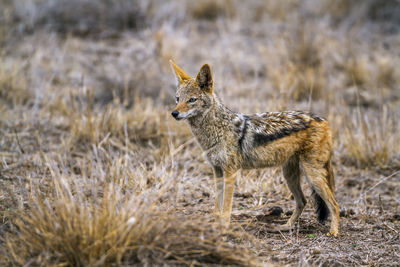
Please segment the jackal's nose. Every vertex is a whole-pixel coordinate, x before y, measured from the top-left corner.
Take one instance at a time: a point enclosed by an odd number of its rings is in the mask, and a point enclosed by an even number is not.
[[[175,118],[179,115],[179,112],[178,111],[174,111],[170,114]]]

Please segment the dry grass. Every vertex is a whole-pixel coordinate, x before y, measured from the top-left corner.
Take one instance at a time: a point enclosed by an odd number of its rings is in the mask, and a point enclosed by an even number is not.
[[[298,20],[299,25],[293,29],[293,39],[285,40],[283,50],[285,61],[281,62],[279,68],[272,64],[267,66],[271,81],[274,88],[279,88],[281,92],[286,94],[288,98],[297,101],[307,100],[311,99],[316,100],[320,99],[324,94],[325,80],[324,65],[323,67],[320,52],[318,45],[318,41],[326,42],[323,40],[317,40],[315,34],[308,30],[308,26],[303,24],[302,20]]]
[[[32,99],[32,95],[27,86],[28,86],[25,79],[19,79],[21,70],[16,70],[14,67],[8,70],[4,68],[4,63],[0,61],[0,90],[1,104],[10,106],[10,107],[18,105],[27,105],[29,100]]]
[[[41,28],[56,31],[63,34],[74,34],[83,36],[115,33],[122,30],[135,29],[145,26],[145,19],[144,12],[147,7],[138,1],[134,1],[118,0],[114,1],[104,0],[99,1],[87,0],[67,0],[55,1],[51,0],[29,1],[24,1],[17,0],[12,1],[15,8],[13,16],[15,21],[19,27],[19,31],[26,32],[32,32]],[[109,8],[111,4],[113,8]]]
[[[0,262],[4,265],[65,265],[98,266],[147,264],[186,265],[228,264],[237,265],[322,265],[326,264],[363,265],[398,264],[399,196],[400,140],[398,124],[400,91],[400,43],[396,21],[386,10],[396,10],[396,3],[380,4],[376,1],[280,1],[200,1],[183,3],[179,1],[116,1],[111,9],[107,1],[50,1],[15,1],[0,4],[0,41],[1,48],[0,83]],[[295,230],[288,233],[268,233],[271,224],[284,223],[295,205],[279,169],[245,171],[238,177],[234,204],[232,229],[223,229],[213,222],[212,214],[214,193],[212,171],[186,124],[174,121],[170,116],[176,85],[167,61],[172,58],[193,76],[203,62],[212,65],[217,93],[231,109],[249,113],[288,109],[304,109],[323,115],[329,120],[334,137],[334,164],[336,175],[336,195],[342,210],[341,235],[337,240],[326,237],[327,225],[318,225],[310,203]],[[284,210],[280,216],[270,215],[277,205]]]
[[[165,205],[161,209],[160,200],[166,192],[166,188],[158,188],[157,192],[143,192],[138,196],[130,196],[123,192],[121,185],[110,183],[97,185],[95,178],[77,180],[72,177],[64,177],[53,170],[48,193],[37,185],[28,186],[27,204],[15,211],[17,218],[10,232],[3,239],[6,258],[2,263],[9,265],[48,265],[90,266],[145,264],[159,264],[168,262],[172,264],[189,264],[212,263],[244,265],[253,265],[257,263],[254,255],[249,249],[249,236],[235,227],[230,230],[218,229],[216,225],[197,216],[186,217]]]
[[[375,117],[365,112],[358,111],[353,114],[354,118],[351,119],[345,131],[346,145],[345,144],[346,153],[344,157],[347,162],[355,165],[361,168],[385,168],[390,167],[396,169],[400,168],[400,159],[398,153],[400,146],[400,139],[397,121],[393,111],[384,106],[382,111],[378,112],[379,117]]]
[[[232,1],[222,0],[218,0],[220,1],[199,1],[193,6],[192,11],[192,15],[195,19],[215,21],[218,17],[233,17],[235,11],[233,7]]]

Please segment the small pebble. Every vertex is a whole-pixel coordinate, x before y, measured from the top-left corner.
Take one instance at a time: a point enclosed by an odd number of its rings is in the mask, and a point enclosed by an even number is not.
[[[355,211],[353,209],[345,210],[347,209],[344,209],[340,210],[340,214],[339,212],[340,217],[350,217],[350,216],[355,214]]]
[[[210,194],[207,192],[203,192],[202,195],[204,197],[210,197]]]
[[[313,249],[311,252],[311,254],[316,255],[321,254],[321,251],[318,249]]]
[[[274,216],[280,216],[283,212],[282,208],[278,206],[276,206],[272,207],[269,211],[270,212],[269,215]]]

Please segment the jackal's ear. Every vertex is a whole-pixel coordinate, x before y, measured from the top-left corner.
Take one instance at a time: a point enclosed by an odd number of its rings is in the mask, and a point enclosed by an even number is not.
[[[174,71],[179,82],[179,83],[183,83],[184,81],[189,80],[192,78],[188,75],[179,67],[171,60],[169,61]]]
[[[200,69],[196,77],[196,82],[203,91],[207,93],[212,93],[213,89],[213,81],[211,69],[209,65],[208,64],[204,64]]]

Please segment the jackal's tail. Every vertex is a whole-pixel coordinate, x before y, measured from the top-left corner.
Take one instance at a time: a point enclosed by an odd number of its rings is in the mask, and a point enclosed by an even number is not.
[[[316,207],[316,211],[318,218],[318,222],[322,223],[327,219],[329,214],[329,210],[326,203],[325,202],[317,192],[313,189],[312,190],[312,195],[314,196]],[[333,170],[331,164],[331,158],[329,158],[324,167],[327,172],[327,178],[326,176],[328,186],[332,193],[333,195],[334,193],[334,189],[335,185],[334,184],[334,179]]]

